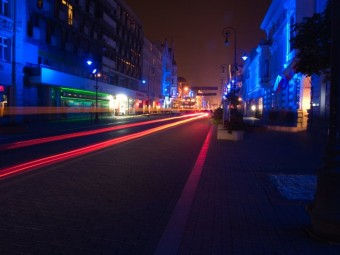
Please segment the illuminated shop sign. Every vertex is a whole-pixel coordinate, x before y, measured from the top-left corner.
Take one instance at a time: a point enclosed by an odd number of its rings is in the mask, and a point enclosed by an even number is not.
[[[62,89],[61,92],[61,97],[66,97],[84,99],[88,99],[95,100],[96,98],[96,93],[94,92],[80,90],[74,89]],[[110,95],[109,94],[99,93],[98,94],[98,100],[109,100]]]

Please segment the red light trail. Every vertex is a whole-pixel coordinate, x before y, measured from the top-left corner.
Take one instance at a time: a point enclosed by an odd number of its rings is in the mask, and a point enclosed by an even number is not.
[[[13,149],[25,147],[50,142],[56,141],[73,138],[90,135],[118,130],[128,128],[155,123],[182,118],[184,118],[197,116],[200,114],[192,114],[188,115],[180,116],[170,118],[160,119],[135,123],[128,124],[110,127],[102,128],[94,130],[84,131],[62,135],[52,136],[41,138],[27,140],[1,145],[0,146],[0,151]]]
[[[118,144],[145,136],[168,128],[176,126],[195,120],[205,117],[207,116],[200,114],[187,119],[181,120],[176,122],[167,124],[132,134],[109,140],[84,147],[42,158],[34,160],[24,163],[8,167],[0,170],[0,179],[6,178],[14,175],[45,166],[49,165],[66,160],[72,158],[86,154]]]

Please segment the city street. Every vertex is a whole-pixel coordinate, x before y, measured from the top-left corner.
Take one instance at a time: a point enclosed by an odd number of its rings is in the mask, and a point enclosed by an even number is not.
[[[0,219],[0,254],[136,254],[143,253],[148,254],[155,249],[195,162],[212,122],[206,118],[200,120],[120,144],[86,155],[0,181],[0,202],[1,206]]]
[[[111,146],[58,163],[8,177],[0,180],[0,254],[10,255],[15,254],[182,254],[226,254],[239,255],[243,254],[316,255],[339,255],[340,246],[316,239],[309,234],[310,220],[304,207],[313,201],[315,189],[315,172],[321,167],[325,142],[324,137],[311,135],[306,132],[291,132],[273,131],[265,127],[257,126],[247,127],[244,140],[238,141],[216,140],[216,128],[208,117]],[[101,126],[108,126],[102,121]],[[61,125],[69,126],[69,122]]]
[[[0,255],[336,255],[340,255],[340,105],[339,101],[340,81],[338,74],[340,70],[340,1],[313,0],[213,1],[70,0],[50,1],[4,0],[0,4]]]
[[[73,128],[68,127],[70,123],[66,122],[37,123],[32,127],[26,127],[26,134],[19,132],[16,137],[13,136],[6,140],[1,141],[0,149],[1,153],[0,164],[0,170],[3,174],[4,167],[12,167],[21,163],[22,164],[36,160],[40,161],[50,161],[52,157],[56,159],[61,159],[66,156],[72,155],[77,156],[107,147],[116,144],[147,135],[174,126],[182,124],[197,118],[205,118],[206,116],[199,114],[191,114],[193,115],[169,116],[157,116],[140,118],[128,118],[123,122],[116,119],[110,118],[103,119],[99,125],[88,125],[88,123],[83,121]],[[48,130],[55,125],[54,130]],[[0,173],[0,178],[4,177]]]

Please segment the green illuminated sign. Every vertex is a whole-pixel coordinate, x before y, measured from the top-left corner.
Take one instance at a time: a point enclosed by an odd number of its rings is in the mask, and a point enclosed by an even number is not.
[[[61,88],[61,92],[67,92],[73,94],[79,94],[91,96],[95,96],[96,92],[89,91],[85,90],[74,89],[68,88]],[[102,97],[106,97],[110,95],[111,94],[109,94],[98,92],[98,96]]]

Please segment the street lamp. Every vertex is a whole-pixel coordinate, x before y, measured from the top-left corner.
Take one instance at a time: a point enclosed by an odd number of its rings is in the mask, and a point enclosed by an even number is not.
[[[229,46],[230,44],[229,38],[232,32],[234,35],[234,64],[233,68],[234,70],[233,75],[233,79],[236,80],[236,76],[238,68],[237,65],[237,59],[236,55],[237,49],[237,41],[236,30],[232,27],[225,27],[222,32],[222,34],[225,38],[224,44],[225,46]],[[233,88],[235,94],[236,84],[237,83],[234,83],[234,87]]]
[[[148,81],[144,80],[142,80],[142,83],[145,84],[147,83],[147,97],[146,104],[148,113],[150,113],[149,105],[150,103],[150,91],[149,93],[150,89],[150,77],[148,77]]]
[[[230,45],[229,38],[232,31],[234,34],[234,70],[235,74],[234,74],[236,77],[236,71],[238,70],[237,65],[236,59],[237,45],[237,41],[236,30],[232,27],[225,27],[222,32],[222,34],[225,38],[224,46],[228,46]]]
[[[147,109],[149,114],[150,114],[150,73],[148,78],[147,85]],[[147,115],[149,116],[151,115]]]
[[[225,38],[224,45],[229,47],[230,43],[229,38],[232,33],[234,34],[234,62],[232,76],[233,83],[232,90],[227,95],[227,100],[224,100],[224,108],[225,108],[223,112],[224,118],[225,123],[223,124],[230,130],[231,130],[235,127],[236,128],[237,123],[240,122],[237,111],[237,106],[238,102],[237,101],[236,86],[237,70],[238,70],[236,58],[237,46],[237,39],[236,30],[232,27],[225,27],[222,32],[222,34]],[[228,121],[225,120],[227,119]]]
[[[98,105],[98,78],[99,72],[98,74],[96,69],[94,69],[95,73],[94,72],[95,78],[95,93],[96,91],[95,98],[95,110],[96,108],[95,115],[95,122],[98,123],[99,121]]]
[[[146,75],[146,71],[145,73],[145,77],[147,75],[147,80],[142,80],[142,83],[145,84],[147,83],[147,88],[146,86],[147,92],[147,98],[146,102],[147,108],[148,113],[151,114],[151,110],[152,106],[150,96],[150,90],[153,83],[151,82],[155,79],[153,77],[155,73],[154,67],[151,63],[149,66],[148,64],[148,71]],[[152,96],[153,100],[155,99]]]
[[[246,53],[244,51],[243,54],[241,58],[245,61],[249,58],[248,57]]]
[[[99,122],[98,107],[98,76],[99,74],[97,68],[95,68],[92,70],[92,74],[95,78],[95,117],[94,121],[97,123]],[[94,63],[90,60],[88,60],[87,63],[90,66]]]

